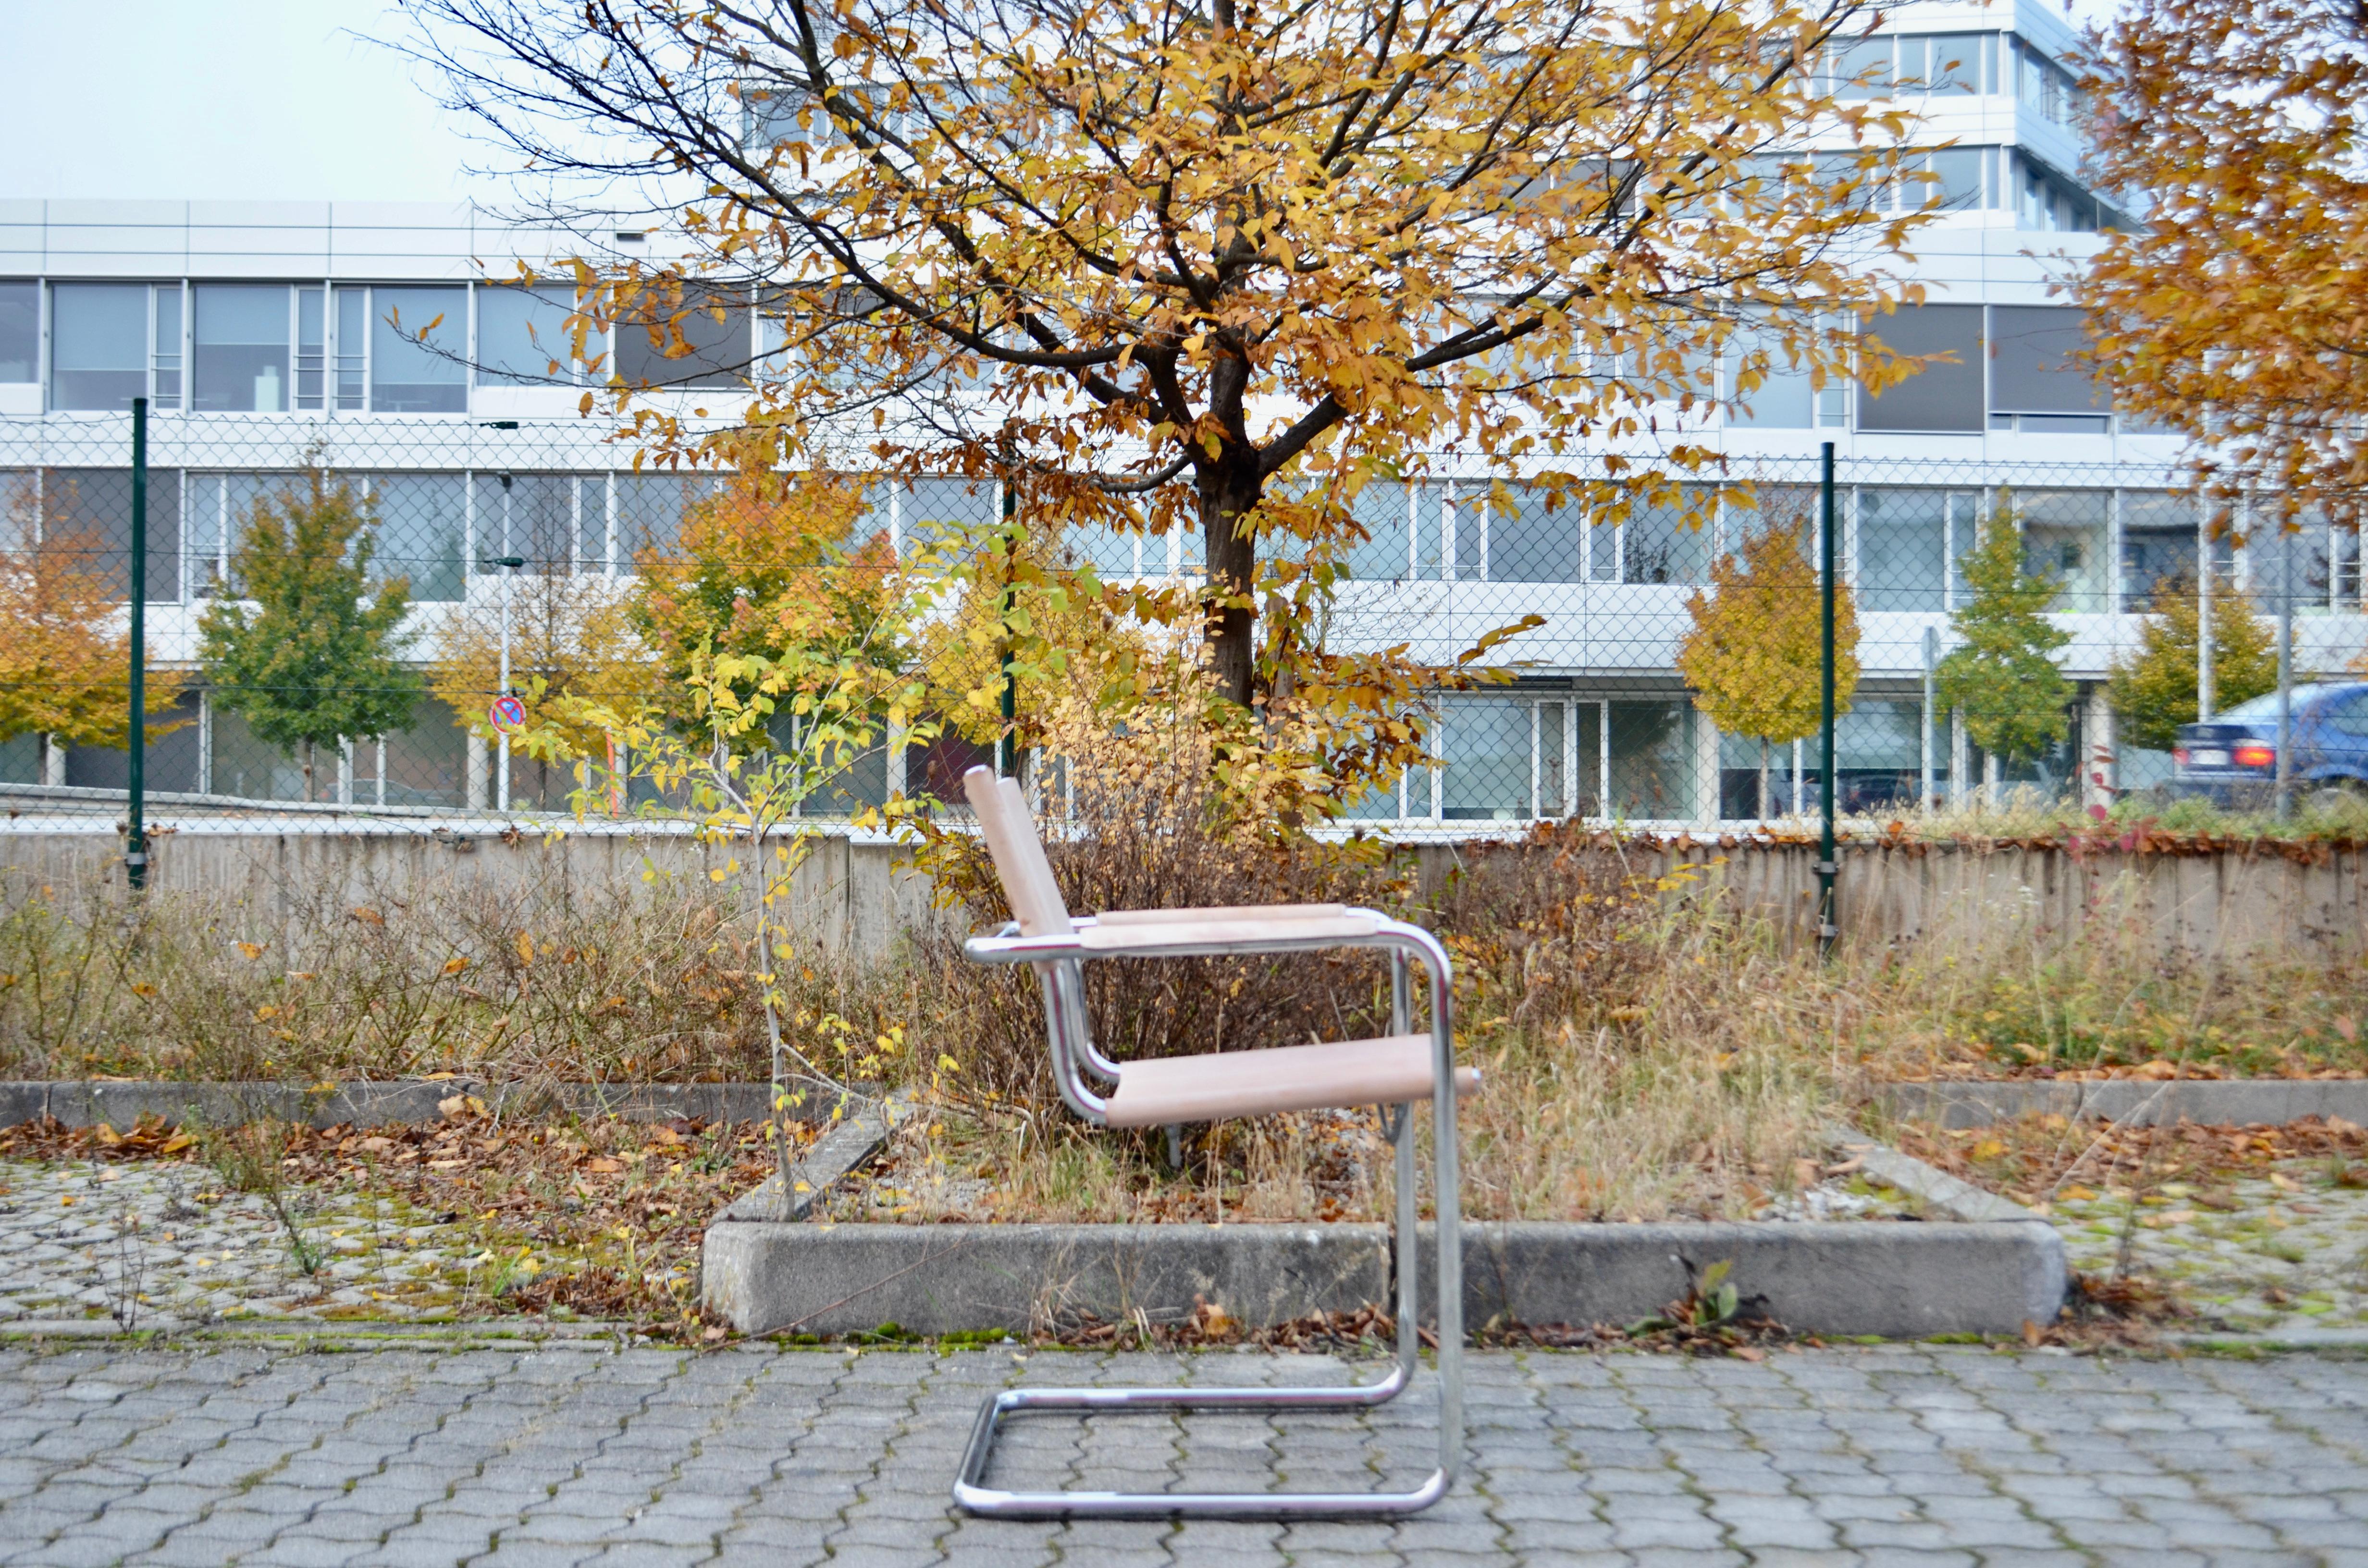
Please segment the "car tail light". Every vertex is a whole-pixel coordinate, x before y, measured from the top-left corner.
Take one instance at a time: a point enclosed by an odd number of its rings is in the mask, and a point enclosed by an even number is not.
[[[2238,767],[2268,768],[2274,765],[2276,755],[2274,746],[2264,744],[2240,744],[2234,749],[2233,759]]]
[[[2186,747],[2174,747],[2172,753],[2175,764],[2182,767],[2188,766],[2190,759],[2190,755]]]

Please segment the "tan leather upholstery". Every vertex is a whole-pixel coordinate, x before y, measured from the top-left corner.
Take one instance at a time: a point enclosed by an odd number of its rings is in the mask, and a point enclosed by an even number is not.
[[[1265,920],[1316,918],[1345,915],[1349,906],[1337,903],[1231,906],[1102,912],[1095,916],[1097,923],[1105,926],[1183,921],[1199,922],[1248,917]]]
[[[1247,915],[1212,919],[1188,918],[1151,923],[1115,924],[1099,921],[1077,933],[1080,946],[1088,953],[1117,953],[1180,945],[1217,946],[1273,941],[1320,942],[1367,937],[1375,934],[1381,925],[1372,915],[1345,913],[1339,915],[1279,918]]]
[[[1074,929],[1042,846],[1042,841],[1016,779],[997,778],[984,767],[971,768],[964,776],[964,790],[976,814],[999,878],[1024,935],[1066,935]]]
[[[1118,1087],[1109,1101],[1108,1124],[1112,1127],[1142,1127],[1295,1111],[1429,1100],[1433,1092],[1432,1039],[1426,1033],[1376,1039],[1129,1062],[1123,1065]],[[1477,1072],[1463,1067],[1455,1073],[1459,1095],[1477,1088]]]

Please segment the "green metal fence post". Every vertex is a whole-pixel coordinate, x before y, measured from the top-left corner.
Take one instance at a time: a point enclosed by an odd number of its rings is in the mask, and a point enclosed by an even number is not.
[[[1016,492],[1008,465],[1001,489],[1001,514],[1004,530],[1006,579],[1001,606],[1002,630],[1000,714],[1003,722],[997,746],[997,774],[1017,778],[1016,713],[1016,684],[1010,623],[1016,606],[1016,578],[1018,544]]]
[[[127,833],[125,860],[128,885],[134,892],[145,889],[149,861],[144,831],[144,709],[146,525],[148,398],[132,399],[129,633],[130,638]]]
[[[1821,857],[1816,868],[1819,884],[1818,940],[1821,956],[1829,953],[1838,934],[1836,892],[1838,864],[1835,828],[1836,793],[1836,583],[1837,531],[1835,499],[1835,445],[1829,441],[1821,444],[1820,510],[1821,714]]]

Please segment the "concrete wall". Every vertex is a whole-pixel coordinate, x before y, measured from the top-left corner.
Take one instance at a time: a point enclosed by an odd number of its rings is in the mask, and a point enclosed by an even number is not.
[[[747,861],[746,851],[682,833],[576,831],[559,837],[499,831],[495,825],[435,830],[178,831],[152,839],[152,887],[229,893],[256,934],[277,935],[327,887],[347,906],[372,905],[404,888],[439,881],[496,884],[561,902],[572,888],[670,878],[706,887],[712,873]],[[829,948],[869,959],[885,956],[904,932],[933,917],[927,881],[895,866],[891,846],[839,835],[817,836],[792,878],[788,919]],[[112,834],[0,832],[0,869],[58,881],[98,874],[121,886],[121,840]]]
[[[2203,957],[2280,954],[2359,954],[2368,948],[2368,883],[2358,847],[2294,854],[2258,846],[2198,853],[2074,852],[2055,846],[1900,842],[1846,847],[1839,895],[1841,931],[1849,943],[1958,945],[2018,932],[2059,938],[2103,923],[2127,934],[2141,950]],[[333,884],[355,905],[427,878],[492,879],[561,898],[569,887],[656,876],[704,881],[736,858],[734,848],[679,834],[598,827],[549,838],[484,824],[430,831],[320,825],[282,832],[186,827],[154,841],[153,885],[233,893],[260,930],[276,930],[299,913],[292,892]],[[1409,846],[1426,892],[1438,892],[1453,877],[1570,876],[1552,857],[1588,872],[1672,881],[1671,898],[1720,890],[1799,943],[1815,940],[1816,846],[1682,838],[1661,841],[1565,840],[1561,843]],[[928,888],[886,840],[840,833],[819,837],[793,881],[791,917],[823,947],[867,959],[888,955],[903,933],[947,915],[932,910]],[[52,829],[0,832],[0,868],[60,881],[100,870],[120,881],[120,840],[111,834]]]

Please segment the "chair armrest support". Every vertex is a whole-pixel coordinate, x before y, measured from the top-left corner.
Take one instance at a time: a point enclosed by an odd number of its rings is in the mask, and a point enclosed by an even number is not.
[[[1075,932],[1037,936],[979,936],[964,943],[965,955],[985,963],[1042,962],[1064,959],[1201,956],[1322,949],[1329,948],[1395,945],[1390,934],[1397,924],[1372,910],[1346,909],[1338,914],[1200,918],[1210,912],[1178,912],[1190,918],[1127,924],[1080,923]]]

